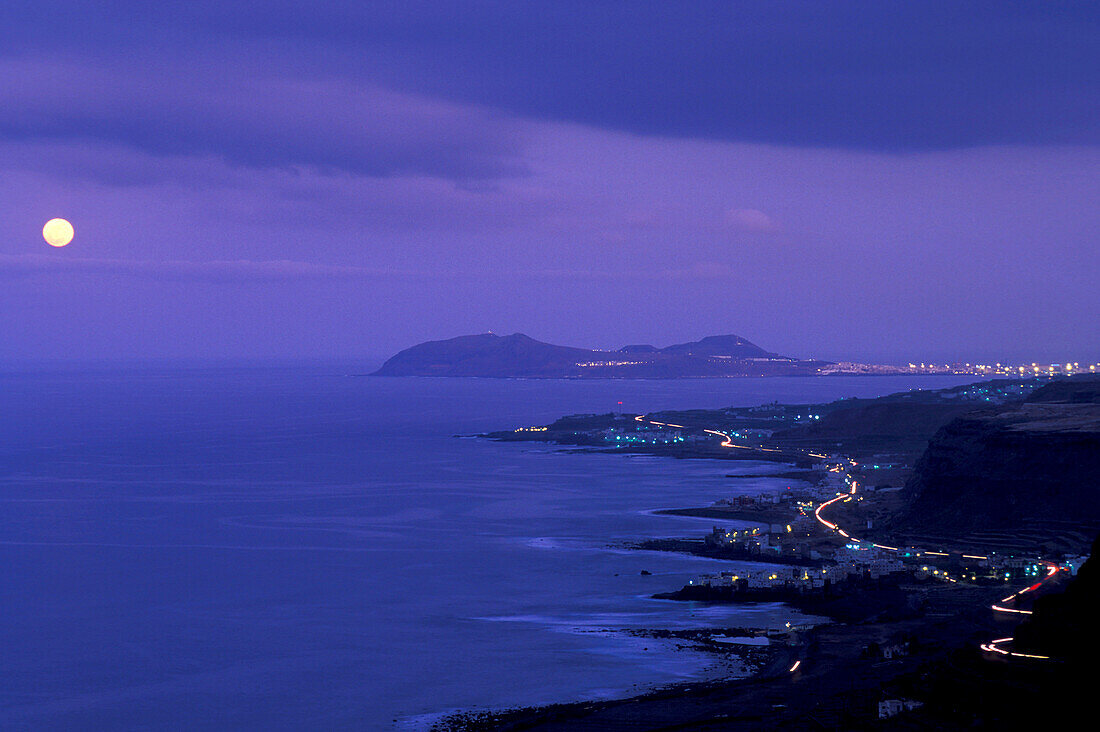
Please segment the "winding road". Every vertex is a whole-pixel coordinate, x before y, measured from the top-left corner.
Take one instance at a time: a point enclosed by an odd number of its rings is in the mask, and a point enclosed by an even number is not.
[[[1043,579],[1008,596],[991,606],[994,612],[1024,616],[1032,615],[1032,611],[1008,606],[1017,604],[1025,594],[1038,592],[1047,583],[1052,581],[1063,570],[1057,564],[1036,558],[1034,562],[1046,565],[1047,573]],[[814,511],[814,517],[822,526],[849,541],[860,543],[859,539],[822,515],[825,510],[836,504],[851,501],[858,491],[859,483],[852,477],[847,468],[840,468],[850,486],[850,490],[820,504]],[[1023,653],[1010,650],[1013,637],[995,639],[979,645],[982,651],[1004,657],[1037,660],[1054,660],[1049,656]],[[702,432],[722,438],[720,446],[725,448],[776,453],[785,450],[757,445],[744,445],[735,443],[729,433],[718,430],[704,428]],[[967,554],[959,552],[921,551],[926,555],[945,557],[956,556],[961,559],[988,560],[988,555]],[[672,424],[648,419],[647,415],[636,415],[635,421],[662,427],[681,429],[690,429],[682,425]],[[898,547],[871,542],[874,547],[885,551],[898,552]],[[824,460],[828,455],[805,450],[799,450],[804,455]],[[798,671],[801,661],[796,661],[788,671],[793,674]],[[944,573],[943,578],[957,585],[957,580]],[[855,466],[856,462],[846,457],[850,466]]]

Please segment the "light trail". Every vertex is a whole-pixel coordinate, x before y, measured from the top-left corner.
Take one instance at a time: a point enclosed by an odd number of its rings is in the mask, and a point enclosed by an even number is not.
[[[1008,657],[1025,658],[1043,660],[1052,660],[1049,656],[1033,654],[1028,654],[1010,651],[997,647],[1000,644],[1013,642],[1013,638],[1001,638],[979,646],[983,651],[995,653]],[[1000,603],[1016,602],[1021,595],[1038,590],[1044,583],[1052,579],[1059,571],[1058,565],[1050,562],[1044,562],[1047,566],[1047,575],[1040,581],[1028,587],[1022,589],[1002,599]],[[993,611],[1021,615],[1033,615],[1033,611],[1006,607],[1002,604],[995,604],[991,606]]]
[[[1009,643],[1013,642],[1014,638],[1007,638],[997,639],[985,644],[981,644],[980,648],[984,651],[997,653],[1007,657],[1025,658],[1043,660],[1051,660],[1050,656],[1035,654],[1029,654],[1011,651],[998,647],[999,644]]]
[[[726,433],[716,430],[704,429],[704,432],[724,438],[724,440],[720,445],[721,447],[745,449],[750,450],[755,449],[751,447],[734,444],[730,435]]]
[[[822,511],[830,505],[844,498],[846,494],[838,494],[836,497],[819,505],[815,510],[814,513],[816,520],[830,530],[834,531],[838,529],[837,524],[834,523],[827,520],[821,515]]]
[[[824,527],[851,541],[862,543],[833,522],[826,519],[822,514],[825,509],[838,502],[850,502],[857,492],[859,483],[846,474],[846,478],[851,480],[849,493],[839,493],[833,498],[820,504],[814,511],[814,518]],[[1023,594],[1037,590],[1046,582],[1056,575],[1059,570],[1057,565],[1047,562],[1048,575],[1039,582],[1002,599],[999,603],[991,605],[992,611],[1020,615],[1032,615],[1034,611],[1017,608],[1004,607],[1004,603],[1013,603]],[[1002,644],[1011,643],[1014,638],[1003,638],[980,644],[981,650],[1009,657],[1042,660],[1050,660],[1049,656],[1016,652],[999,647]],[[718,430],[704,429],[705,433],[722,438],[721,447],[772,452],[783,452],[779,449],[766,448],[761,445],[756,447],[735,444],[730,434]],[[979,560],[989,560],[988,556],[954,552],[964,559]],[[874,548],[895,552],[899,551],[898,547],[873,543]],[[930,556],[949,557],[952,553],[936,551],[926,551],[922,553]],[[803,450],[807,454],[818,459],[827,459],[827,455]],[[653,425],[683,428],[682,426],[649,421]],[[793,674],[800,666],[801,661],[797,660],[788,671]],[[958,585],[958,580],[950,577],[944,572],[944,579]],[[634,419],[639,422],[646,422],[645,415],[639,415]],[[858,463],[848,457],[848,462],[851,467],[856,467]],[[839,468],[834,471],[844,473],[844,468]]]
[[[653,425],[681,429],[687,429],[687,426],[661,422],[647,419],[645,415],[636,415],[634,419],[637,422],[642,423],[647,422]]]

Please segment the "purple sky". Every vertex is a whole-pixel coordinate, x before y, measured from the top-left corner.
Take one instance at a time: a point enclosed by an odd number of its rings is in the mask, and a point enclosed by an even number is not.
[[[913,359],[1100,360],[1100,195],[1100,14],[1095,3],[1040,3],[1020,9],[1000,3],[781,2],[696,4],[567,2],[293,3],[194,2],[173,9],[146,2],[11,1],[0,21],[0,358],[383,356],[422,340],[493,330],[577,346],[662,345],[731,331],[789,355],[902,362]],[[63,250],[46,247],[39,230],[54,215],[73,221],[77,239]]]

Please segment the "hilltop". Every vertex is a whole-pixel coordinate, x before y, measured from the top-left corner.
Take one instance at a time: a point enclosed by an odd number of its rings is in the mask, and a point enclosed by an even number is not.
[[[798,359],[772,353],[737,335],[709,336],[698,341],[677,344],[661,348],[646,344],[625,346],[619,350],[607,351],[555,345],[539,341],[520,333],[504,336],[488,333],[420,343],[391,357],[373,376],[432,376],[518,378],[669,378],[792,375],[815,375],[830,362]]]
[[[1050,534],[1054,524],[1073,524],[1100,529],[1100,508],[1095,477],[1100,470],[1100,379],[1085,377],[1056,381],[1035,391],[1024,401],[961,415],[944,425],[932,438],[903,494],[908,504],[894,522],[895,530],[938,532],[960,535],[972,532],[1019,530],[1043,525]]]

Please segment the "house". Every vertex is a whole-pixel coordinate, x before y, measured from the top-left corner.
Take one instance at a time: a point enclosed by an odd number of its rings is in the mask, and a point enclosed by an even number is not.
[[[909,711],[923,706],[923,703],[915,700],[897,699],[889,699],[878,702],[878,719],[888,719],[904,711]]]
[[[888,660],[908,656],[909,652],[909,642],[903,642],[880,646],[879,653],[882,658]]]
[[[729,546],[737,544],[744,544],[749,540],[759,534],[759,528],[755,527],[750,529],[728,531],[721,527],[717,526],[713,526],[712,532],[704,537],[705,544],[712,546]]]
[[[904,571],[904,564],[895,556],[879,549],[872,544],[865,542],[850,542],[836,551],[835,558],[838,563],[853,565],[873,580],[894,573]]]

